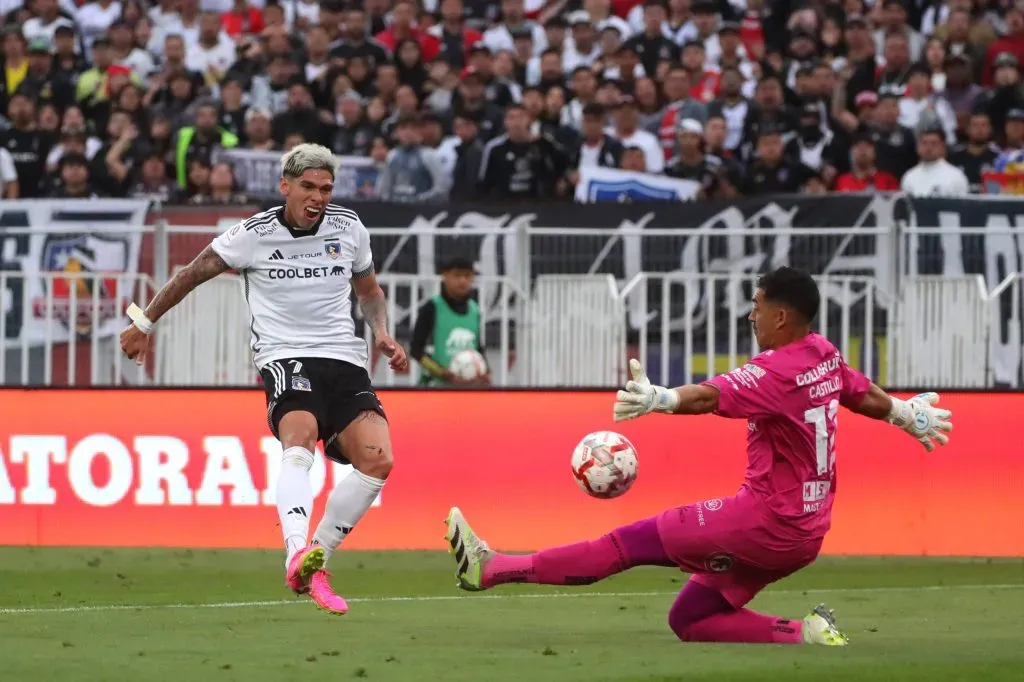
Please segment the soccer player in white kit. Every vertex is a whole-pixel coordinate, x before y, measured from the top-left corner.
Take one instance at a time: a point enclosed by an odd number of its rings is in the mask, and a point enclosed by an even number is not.
[[[121,346],[126,355],[142,364],[150,347],[152,328],[159,319],[201,283],[234,268],[241,276],[250,314],[251,346],[266,389],[268,424],[284,449],[275,495],[286,548],[286,585],[298,594],[309,593],[317,606],[337,615],[347,612],[347,602],[332,590],[325,567],[329,558],[378,496],[392,468],[392,450],[387,419],[368,377],[366,343],[356,336],[349,295],[354,288],[363,317],[372,330],[377,350],[387,357],[393,370],[404,371],[409,364],[404,349],[388,334],[385,296],[376,279],[368,232],[354,211],[330,204],[336,160],[328,148],[304,143],[283,156],[280,186],[286,205],[257,214],[221,234],[157,293],[146,309],[121,335]],[[323,440],[325,455],[335,461],[352,464],[354,470],[337,484],[329,496],[323,516],[310,542],[308,538],[313,497],[309,476],[317,440]]]

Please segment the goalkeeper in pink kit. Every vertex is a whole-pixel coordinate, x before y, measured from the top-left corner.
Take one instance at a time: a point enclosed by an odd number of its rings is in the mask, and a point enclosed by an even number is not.
[[[938,395],[929,392],[904,401],[890,396],[844,362],[840,353],[827,339],[809,330],[820,303],[818,288],[809,274],[783,266],[759,278],[749,319],[762,352],[742,367],[699,384],[672,389],[651,385],[638,361],[629,361],[633,378],[616,397],[613,416],[617,422],[656,412],[677,415],[707,414],[748,420],[748,464],[744,482],[735,496],[682,506],[617,529],[596,539],[524,555],[498,554],[477,537],[458,508],[451,508],[446,537],[457,562],[456,574],[461,588],[477,591],[508,583],[588,585],[635,566],[648,565],[680,568],[694,574],[677,597],[668,614],[669,626],[682,641],[703,642],[818,644],[844,647],[848,642],[829,610],[820,605],[800,621],[758,613],[744,607],[766,586],[814,562],[830,525],[836,486],[835,440],[839,407],[896,425],[932,451],[934,443],[947,444],[951,413],[936,406]]]

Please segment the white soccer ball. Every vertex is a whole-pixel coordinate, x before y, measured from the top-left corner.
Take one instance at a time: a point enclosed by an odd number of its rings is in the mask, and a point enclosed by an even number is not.
[[[597,498],[610,499],[624,494],[634,483],[638,472],[638,460],[636,450],[630,441],[620,434],[612,431],[600,431],[586,435],[575,448],[572,457],[572,469],[574,477],[578,484],[587,494]]]
[[[461,380],[470,381],[485,375],[487,372],[487,365],[485,359],[478,351],[471,349],[467,349],[459,352],[452,358],[448,368],[450,372]]]

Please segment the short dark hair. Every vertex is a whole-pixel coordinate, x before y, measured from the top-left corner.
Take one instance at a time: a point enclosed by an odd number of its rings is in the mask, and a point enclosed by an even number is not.
[[[935,127],[927,127],[916,132],[918,141],[926,136],[934,136],[938,138],[940,142],[944,145],[946,144],[946,137],[945,133],[941,128]]]
[[[787,266],[782,266],[760,276],[757,281],[757,287],[763,290],[765,300],[785,305],[791,308],[801,315],[808,324],[814,320],[818,312],[821,300],[817,284],[811,276],[805,271]]]

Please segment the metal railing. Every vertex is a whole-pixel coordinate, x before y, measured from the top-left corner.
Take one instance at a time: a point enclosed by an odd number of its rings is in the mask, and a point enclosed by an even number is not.
[[[638,335],[638,356],[653,381],[666,385],[688,384],[731,370],[759,352],[748,318],[756,282],[755,275],[702,275],[682,273],[644,273],[635,277],[622,288],[620,295],[624,300],[638,295],[640,301],[650,300],[648,289],[657,286],[661,303],[652,309],[644,309]],[[886,297],[869,277],[821,276],[815,278],[822,293],[815,329],[834,343],[852,365],[883,381],[889,378],[880,376],[892,364],[879,357],[876,335],[878,327],[884,328],[886,312],[879,305]]]
[[[756,273],[786,260],[792,238],[821,236],[821,248],[805,243],[826,273],[818,277],[823,295],[820,330],[834,340],[851,362],[884,384],[914,384],[927,379],[936,387],[1020,385],[1024,356],[1022,304],[1019,278],[989,293],[989,288],[1024,264],[1024,233],[1010,226],[975,228],[868,227],[842,231],[826,228],[780,229],[751,226],[679,231],[646,228],[639,224],[610,229],[536,227],[515,219],[495,228],[494,223],[443,228],[428,224],[370,231],[381,282],[387,292],[395,337],[407,344],[420,305],[440,287],[435,266],[454,249],[476,260],[485,340],[496,386],[537,385],[542,351],[553,348],[530,323],[537,303],[537,284],[574,250],[586,252],[567,264],[581,277],[613,278],[619,292],[596,303],[603,320],[623,308],[621,333],[660,381],[679,384],[733,368],[756,350],[745,318]],[[31,385],[135,384],[202,385],[251,384],[256,377],[248,352],[248,324],[237,324],[244,307],[236,282],[225,276],[204,285],[161,322],[152,360],[143,369],[119,358],[116,334],[124,324],[123,306],[133,299],[145,304],[175,266],[188,261],[226,226],[203,228],[162,224],[123,230],[142,235],[145,273],[128,275],[60,272],[27,273],[0,268],[0,339],[4,339],[0,384]],[[943,335],[928,327],[939,319],[926,313],[935,304],[971,314],[974,310],[957,272],[978,267],[964,262],[956,240],[996,236],[984,251],[987,288],[975,300],[989,312],[965,327],[989,331],[967,339],[962,315],[945,315]],[[590,366],[610,364],[595,353],[600,345],[619,350],[619,329],[605,324],[609,336],[577,334],[578,344],[590,343]],[[962,360],[951,361],[947,344],[927,360],[944,374],[923,374],[924,355],[909,350],[927,338],[955,345]],[[563,292],[563,299],[544,299],[548,321],[572,320],[580,301]],[[373,366],[375,382],[390,387],[417,383],[418,367],[408,375],[394,375],[379,361]],[[849,248],[859,236],[898,246],[891,255],[872,256]],[[672,272],[643,271],[643,252],[665,247],[663,263],[675,263]],[[45,233],[47,228],[2,228],[3,239]],[[937,268],[949,283],[925,296],[928,278]],[[564,383],[594,383],[567,373]],[[984,344],[985,366],[975,363]]]
[[[128,303],[134,300],[146,305],[154,290],[150,276],[137,274],[110,275],[90,273],[44,272],[32,274],[0,271],[0,289],[6,301],[0,316],[0,338],[3,342],[0,360],[0,385],[104,385],[143,384],[151,382],[149,370],[124,358],[120,350],[118,335],[126,325],[124,313]],[[17,333],[10,327],[18,325]]]

